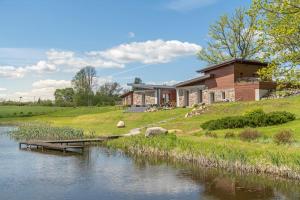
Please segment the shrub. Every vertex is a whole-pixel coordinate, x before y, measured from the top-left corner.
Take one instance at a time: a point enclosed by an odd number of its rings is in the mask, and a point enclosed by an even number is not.
[[[205,131],[205,136],[210,137],[217,138],[218,137],[216,133],[208,131],[206,133]]]
[[[254,140],[262,136],[262,134],[261,133],[254,129],[246,128],[248,129],[243,130],[239,135],[239,136],[242,140],[246,140],[251,141],[249,140]]]
[[[295,115],[291,113],[283,111],[284,112],[278,112],[280,111],[275,112],[265,113],[260,109],[246,113],[244,116],[231,116],[205,122],[201,126],[203,129],[210,130],[226,129],[239,128],[250,127],[254,128],[257,127],[274,125],[286,123],[290,121],[295,120]]]
[[[283,130],[274,135],[273,139],[275,143],[279,145],[280,144],[291,144],[294,140],[293,134],[291,130]]]
[[[235,136],[234,132],[226,132],[224,136],[224,138],[234,138]]]

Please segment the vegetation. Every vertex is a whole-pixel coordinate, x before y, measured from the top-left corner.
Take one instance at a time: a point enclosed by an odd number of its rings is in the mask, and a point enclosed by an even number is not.
[[[300,87],[300,73],[297,67],[300,63],[300,21],[300,0],[253,0],[253,4],[250,12],[255,15],[259,14],[259,22],[257,28],[258,32],[260,32],[260,43],[265,43],[266,50],[262,57],[270,62],[269,67],[260,71],[260,76],[264,79],[275,79],[281,87]]]
[[[239,136],[242,140],[246,140],[249,141],[257,139],[263,135],[258,131],[254,129],[246,128],[248,129],[243,130],[239,135]]]
[[[294,142],[294,138],[293,134],[291,130],[283,130],[281,131],[276,134],[275,134],[273,138],[275,143],[278,144],[292,144],[290,143]]]
[[[202,49],[198,54],[199,59],[203,60],[210,64],[216,64],[231,59],[235,58],[248,59],[257,59],[263,47],[257,40],[257,32],[255,28],[257,24],[257,16],[253,14],[249,15],[245,9],[240,8],[235,11],[234,15],[230,16],[226,14],[220,17],[218,21],[211,25],[209,29],[209,35],[211,39],[208,43],[206,48]]]
[[[269,126],[274,125],[286,123],[290,121],[295,120],[295,115],[291,113],[285,111],[281,111],[266,113],[261,109],[259,109],[247,113],[243,116],[231,116],[222,118],[215,120],[211,120],[204,123],[200,126],[204,129],[213,130],[223,129],[234,128],[255,127]]]
[[[229,170],[238,170],[247,172],[276,174],[281,176],[293,178],[299,178],[300,169],[299,160],[300,151],[296,148],[288,148],[284,146],[278,146],[274,144],[269,144],[251,143],[235,140],[227,140],[224,142],[222,138],[199,137],[179,137],[173,134],[169,134],[155,137],[147,138],[141,135],[128,138],[122,138],[115,140],[108,141],[106,146],[113,148],[121,149],[134,154],[153,155],[166,156],[178,160],[191,162],[206,166],[222,168]]]
[[[120,99],[119,95],[122,90],[121,86],[116,82],[107,82],[99,86],[98,86],[96,81],[97,79],[97,75],[96,71],[94,67],[88,66],[84,68],[77,72],[72,81],[72,88],[56,89],[54,94],[55,100],[55,105],[64,107],[69,106],[108,106],[108,105],[112,106],[116,104]]]
[[[12,137],[18,140],[26,140],[41,139],[45,140],[56,139],[56,140],[63,139],[70,139],[83,138],[84,136],[83,131],[79,129],[75,129],[67,127],[53,127],[49,125],[45,124],[34,124],[30,123],[32,124],[23,124],[19,125],[17,129],[12,133]]]

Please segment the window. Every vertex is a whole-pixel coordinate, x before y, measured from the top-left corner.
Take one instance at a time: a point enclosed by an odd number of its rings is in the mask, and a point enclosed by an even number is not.
[[[222,93],[222,99],[225,100],[226,98],[224,90]]]

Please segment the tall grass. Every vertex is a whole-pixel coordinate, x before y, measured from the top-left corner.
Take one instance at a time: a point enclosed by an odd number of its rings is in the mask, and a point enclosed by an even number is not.
[[[272,174],[285,177],[300,179],[300,150],[295,148],[290,148],[273,144],[268,144],[252,143],[236,140],[228,140],[224,143],[224,139],[220,139],[204,137],[198,138],[199,139],[184,137],[176,137],[175,135],[169,134],[170,135],[147,138],[141,135],[128,138],[121,138],[116,140],[108,141],[107,146],[112,148],[119,149],[136,154],[161,156],[170,158],[174,158],[181,161],[192,162],[204,166],[223,168],[230,170],[234,170],[257,173]]]
[[[18,126],[18,128],[12,132],[11,136],[15,139],[20,140],[49,140],[53,139],[57,140],[62,139],[72,139],[83,138],[84,134],[83,130],[79,129],[75,129],[66,127],[53,127],[47,124],[38,124],[34,123],[34,124],[29,123],[25,123]]]

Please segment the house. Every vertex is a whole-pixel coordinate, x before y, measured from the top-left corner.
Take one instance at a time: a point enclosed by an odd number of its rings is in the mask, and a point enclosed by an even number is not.
[[[122,101],[124,106],[136,106],[141,107],[155,105],[160,105],[158,106],[167,105],[172,105],[176,106],[176,91],[175,86],[159,85],[142,84],[127,84],[132,87],[132,90],[122,95],[121,94]]]
[[[196,78],[179,83],[175,85],[177,96],[176,102],[178,107],[192,106],[193,104],[204,103],[211,103],[225,101],[249,101],[258,100],[276,87],[275,83],[260,81],[257,74],[258,70],[268,65],[269,64],[251,60],[234,59],[222,63],[207,67],[197,71],[197,72],[203,74]]]

